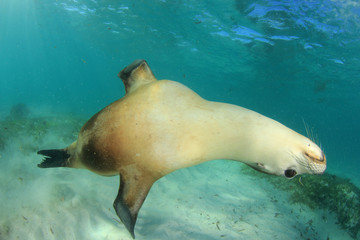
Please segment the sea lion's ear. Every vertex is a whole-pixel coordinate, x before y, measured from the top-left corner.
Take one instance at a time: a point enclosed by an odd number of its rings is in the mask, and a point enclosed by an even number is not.
[[[138,59],[140,60],[136,60],[132,63],[123,69],[118,75],[122,80],[124,84],[125,88],[127,94],[135,90],[139,87],[141,86],[157,80],[153,74],[146,61],[142,59]]]
[[[135,239],[134,229],[137,218],[138,213],[154,181],[151,177],[147,179],[146,175],[141,176],[131,176],[127,177],[123,175],[120,175],[120,185],[119,189],[118,194],[113,204],[116,213],[120,219],[132,236]]]

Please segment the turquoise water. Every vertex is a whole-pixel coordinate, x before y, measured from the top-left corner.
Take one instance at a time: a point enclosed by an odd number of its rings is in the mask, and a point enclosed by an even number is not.
[[[337,1],[324,0],[310,1],[219,1],[171,1],[162,0],[156,1],[64,0],[0,0],[0,102],[0,119],[5,118],[13,106],[20,103],[26,104],[31,111],[46,115],[56,113],[73,114],[87,119],[105,106],[123,96],[125,92],[117,73],[135,59],[141,58],[146,59],[158,79],[169,79],[178,81],[190,87],[206,99],[232,103],[251,109],[276,120],[301,133],[306,135],[304,122],[309,126],[327,155],[328,166],[327,171],[348,178],[358,186],[360,185],[360,137],[360,2],[347,0]]]
[[[312,128],[327,154],[329,171],[336,171],[344,175],[357,175],[360,170],[359,157],[360,153],[359,126],[360,104],[360,15],[360,4],[352,1],[258,1],[40,1],[0,0],[0,45],[0,95],[2,115],[6,115],[8,109],[16,103],[25,103],[34,108],[49,108],[57,111],[72,112],[89,116],[124,94],[123,86],[116,73],[137,58],[145,58],[157,77],[181,81],[207,99],[233,103],[254,110],[279,121],[305,135],[304,121]]]

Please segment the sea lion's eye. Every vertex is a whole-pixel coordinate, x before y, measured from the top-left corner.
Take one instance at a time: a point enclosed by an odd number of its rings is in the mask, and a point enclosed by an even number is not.
[[[290,178],[294,178],[292,177],[296,176],[297,172],[295,170],[291,169],[286,169],[284,173],[285,177]]]

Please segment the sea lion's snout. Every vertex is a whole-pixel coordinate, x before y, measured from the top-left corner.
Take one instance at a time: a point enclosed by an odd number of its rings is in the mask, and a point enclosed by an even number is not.
[[[326,163],[326,157],[324,153],[322,151],[322,155],[320,159],[320,162],[324,162],[325,165]]]
[[[303,154],[304,158],[306,159],[307,165],[306,163],[309,173],[316,174],[321,174],[325,171],[326,167],[326,157],[323,151],[316,144],[312,143],[309,143]]]
[[[317,153],[317,151],[308,151],[304,152],[305,157],[310,161],[315,162],[321,164],[326,164],[326,159],[325,155],[322,150],[319,149],[319,152],[321,153]]]

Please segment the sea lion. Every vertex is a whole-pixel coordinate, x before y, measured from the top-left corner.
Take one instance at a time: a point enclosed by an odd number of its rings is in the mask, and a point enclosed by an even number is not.
[[[117,214],[134,239],[134,228],[138,213],[153,183],[160,178],[178,169],[196,165],[203,162],[218,159],[228,159],[242,162],[262,172],[291,178],[298,174],[320,174],[324,172],[326,167],[326,159],[322,150],[312,141],[288,128],[278,122],[253,111],[234,105],[223,103],[207,101],[185,86],[175,81],[156,79],[145,60],[137,60],[119,72],[119,76],[123,81],[126,92],[125,96],[104,108],[85,123],[80,132],[76,141],[65,149],[42,150],[37,153],[46,156],[38,166],[42,168],[59,167],[86,168],[98,174],[108,176],[120,174],[120,185],[118,193],[113,205]]]

